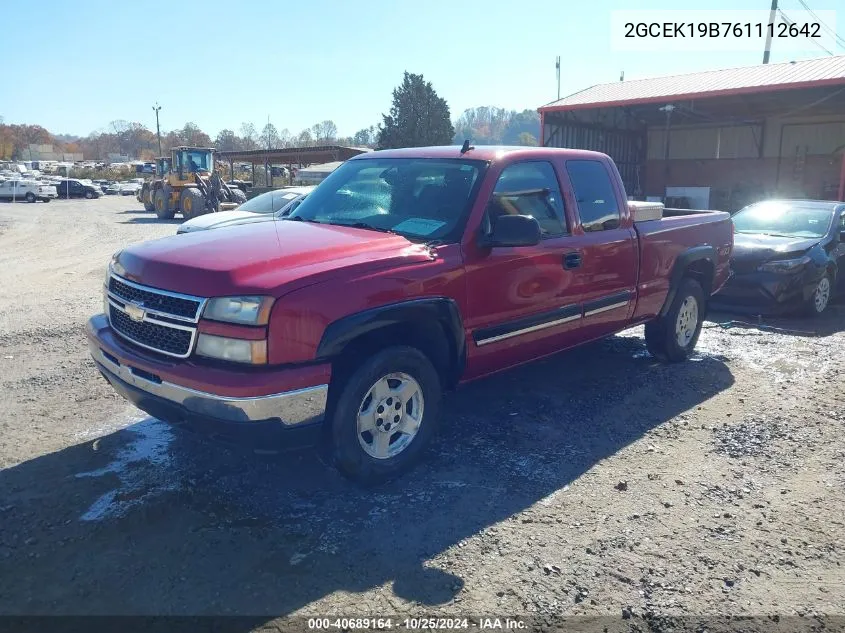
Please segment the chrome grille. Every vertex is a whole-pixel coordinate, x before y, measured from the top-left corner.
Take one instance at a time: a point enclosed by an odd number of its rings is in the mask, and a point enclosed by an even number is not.
[[[125,313],[111,304],[110,309],[110,318],[113,329],[129,340],[144,347],[170,355],[182,357],[186,356],[190,353],[193,336],[193,332],[189,330],[178,329],[145,321],[135,322]]]
[[[197,323],[205,303],[205,299],[157,289],[137,284],[111,274],[106,290],[110,324],[117,334],[128,341],[143,348],[173,357],[186,358],[192,353],[197,333]]]
[[[109,293],[119,299],[140,305],[149,310],[153,310],[176,318],[180,317],[196,321],[199,315],[199,310],[202,305],[202,299],[195,298],[145,287],[121,279],[113,275],[109,281]]]

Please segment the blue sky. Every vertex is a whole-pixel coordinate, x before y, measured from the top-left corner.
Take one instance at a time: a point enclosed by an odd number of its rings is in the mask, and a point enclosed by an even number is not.
[[[406,70],[424,75],[449,105],[454,119],[465,108],[488,105],[517,109],[535,108],[556,98],[555,56],[562,56],[561,96],[598,83],[616,81],[623,69],[627,79],[760,63],[762,52],[684,53],[613,53],[608,39],[611,11],[636,6],[622,0],[519,2],[499,0],[321,0],[317,2],[205,0],[198,2],[160,2],[154,0],[132,3],[81,0],[77,2],[51,2],[35,15],[29,2],[6,2],[2,10],[0,59],[16,63],[15,79],[0,87],[0,114],[7,123],[41,124],[53,132],[86,135],[117,119],[138,121],[155,130],[154,102],[160,102],[162,130],[176,128],[191,120],[213,136],[222,128],[238,129],[243,121],[252,121],[260,129],[269,117],[276,127],[295,133],[324,119],[334,119],[342,136],[381,121],[380,115],[389,109],[392,91]],[[707,9],[768,9],[768,0],[708,0]],[[679,2],[670,0],[642,0],[636,5],[651,10],[678,8]],[[813,10],[843,8],[840,0],[806,0]],[[771,63],[816,55],[779,52],[774,47]],[[779,0],[784,11],[799,10],[798,0]],[[8,27],[17,23],[29,25],[22,29]],[[200,25],[194,17],[207,16]]]

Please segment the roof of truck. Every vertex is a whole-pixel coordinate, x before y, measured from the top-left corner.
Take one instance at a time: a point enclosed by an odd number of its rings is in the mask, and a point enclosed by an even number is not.
[[[593,158],[603,157],[606,155],[586,150],[544,147],[491,145],[485,145],[473,146],[466,152],[462,154],[460,145],[454,146],[434,146],[380,150],[356,156],[349,160],[372,160],[382,158],[453,158],[492,161],[499,159],[506,155],[517,154],[522,157],[539,156],[545,156],[564,153],[572,157]]]

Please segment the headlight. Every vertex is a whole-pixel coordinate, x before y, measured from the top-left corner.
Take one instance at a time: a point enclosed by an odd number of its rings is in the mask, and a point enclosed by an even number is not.
[[[762,272],[783,273],[791,273],[811,262],[810,256],[806,255],[802,257],[794,259],[773,261],[767,262],[758,267],[758,270]]]
[[[256,325],[264,325],[268,323],[270,311],[273,301],[273,297],[255,296],[241,296],[237,297],[225,297],[209,299],[203,313],[203,318],[220,321],[239,324]]]
[[[236,339],[200,333],[197,340],[196,353],[203,356],[236,362],[255,364],[265,364],[267,360],[267,340],[250,340]]]

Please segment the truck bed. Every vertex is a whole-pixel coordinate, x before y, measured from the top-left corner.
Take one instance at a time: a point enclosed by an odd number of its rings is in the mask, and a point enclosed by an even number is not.
[[[664,209],[664,217],[660,219],[635,222],[634,227],[639,239],[639,255],[638,300],[633,317],[636,322],[654,317],[662,307],[668,292],[673,268],[678,257],[683,252],[696,247],[709,246],[715,250],[715,270],[711,293],[715,293],[727,280],[729,273],[729,260],[733,239],[733,230],[729,214],[721,211],[680,209]]]

